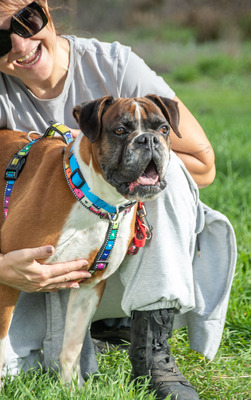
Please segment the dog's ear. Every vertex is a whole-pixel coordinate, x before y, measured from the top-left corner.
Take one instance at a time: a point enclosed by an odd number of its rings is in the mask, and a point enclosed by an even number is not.
[[[77,106],[73,110],[73,115],[77,121],[81,130],[84,134],[92,143],[96,141],[101,133],[102,123],[102,117],[106,109],[110,105],[114,102],[114,98],[111,96],[105,96],[96,100],[84,102]]]
[[[159,107],[166,118],[169,122],[175,134],[180,138],[182,137],[180,133],[178,128],[179,122],[179,115],[178,104],[176,101],[163,97],[154,94],[145,96],[147,98],[152,101]]]

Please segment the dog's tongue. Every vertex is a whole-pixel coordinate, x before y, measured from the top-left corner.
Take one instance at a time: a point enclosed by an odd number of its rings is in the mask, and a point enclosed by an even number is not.
[[[140,176],[137,180],[139,184],[144,185],[155,185],[158,179],[158,173],[157,175],[156,171],[153,170],[146,174],[145,172],[142,176]]]
[[[129,190],[131,191],[136,187],[140,185],[144,186],[148,185],[151,186],[155,185],[158,180],[158,175],[155,170],[152,170],[147,173],[145,173],[141,176],[135,181],[131,182],[129,186]]]

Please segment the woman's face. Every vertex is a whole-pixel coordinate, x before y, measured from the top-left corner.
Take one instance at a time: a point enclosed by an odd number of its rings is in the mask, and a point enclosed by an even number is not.
[[[49,23],[42,29],[42,30],[32,37],[24,38],[13,32],[10,34],[12,45],[11,50],[5,55],[0,58],[0,72],[2,72],[19,78],[26,84],[27,81],[39,84],[40,80],[42,82],[49,78],[52,72],[56,53],[56,34],[53,26]],[[13,6],[13,12],[11,15],[0,5],[0,29],[9,29],[10,27],[12,16],[31,3],[31,0],[23,0],[22,2],[16,1],[16,5]],[[0,46],[1,44],[1,33],[0,35]],[[47,2],[45,2],[46,8],[47,6]]]

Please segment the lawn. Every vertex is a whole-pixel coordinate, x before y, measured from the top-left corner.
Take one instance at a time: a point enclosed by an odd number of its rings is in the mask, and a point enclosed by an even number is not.
[[[174,355],[181,370],[197,389],[201,399],[221,400],[232,399],[245,400],[251,397],[250,372],[250,318],[251,244],[251,142],[250,137],[251,115],[251,79],[248,73],[250,65],[250,43],[240,45],[233,55],[229,50],[230,46],[218,43],[205,45],[197,49],[193,43],[184,42],[182,37],[176,45],[183,49],[183,55],[179,53],[172,42],[167,49],[168,54],[174,48],[172,55],[166,60],[167,54],[160,53],[160,61],[148,57],[148,62],[155,66],[164,74],[164,66],[169,73],[163,76],[198,119],[208,136],[215,150],[217,173],[214,183],[200,192],[202,201],[225,214],[233,224],[236,233],[238,248],[238,256],[236,272],[231,293],[226,323],[220,348],[214,360],[209,362],[201,355],[189,349],[186,329],[176,332],[171,340]],[[126,349],[122,353],[118,350],[111,351],[107,349],[107,353],[98,355],[100,373],[91,377],[80,392],[73,383],[71,390],[63,385],[57,377],[39,372],[16,377],[12,382],[8,379],[1,393],[1,399],[48,399],[52,400],[69,399],[85,399],[154,400],[154,395],[147,392],[147,380],[136,388],[130,381],[130,366]],[[149,41],[142,41],[142,53]],[[135,49],[140,48],[136,40],[134,44]]]

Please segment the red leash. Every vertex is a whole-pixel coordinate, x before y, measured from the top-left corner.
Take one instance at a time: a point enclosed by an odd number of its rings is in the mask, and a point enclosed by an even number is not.
[[[136,217],[135,228],[135,232],[133,240],[128,250],[127,254],[130,255],[136,255],[140,247],[144,247],[147,240],[151,239],[152,233],[151,234],[152,228],[148,223],[146,219],[146,211],[143,202],[139,202]]]

